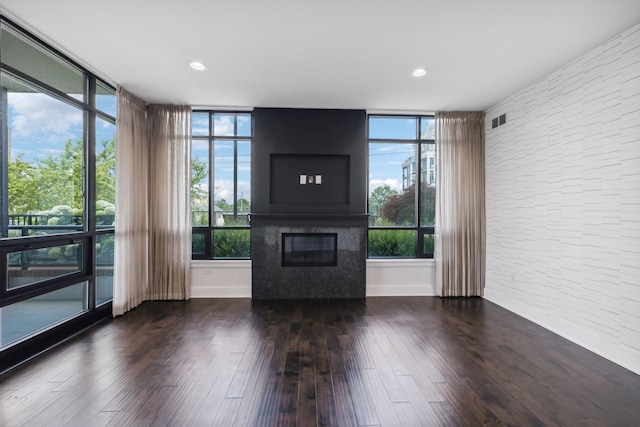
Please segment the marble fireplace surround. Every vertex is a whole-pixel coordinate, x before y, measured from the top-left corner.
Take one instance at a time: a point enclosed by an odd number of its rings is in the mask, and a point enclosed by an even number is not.
[[[366,298],[366,274],[367,230],[368,216],[363,214],[251,214],[252,298],[258,300],[281,299],[309,299]],[[282,266],[282,233],[337,233],[337,266]]]

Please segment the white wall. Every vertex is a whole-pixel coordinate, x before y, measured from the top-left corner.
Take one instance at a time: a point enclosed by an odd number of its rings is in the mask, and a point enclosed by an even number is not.
[[[486,128],[486,177],[487,263],[485,298],[521,315],[633,371],[640,374],[640,28],[639,24],[488,110]],[[491,119],[503,113],[507,115],[507,124],[491,130]]]
[[[380,260],[367,260],[367,283],[366,296],[425,296],[434,295],[435,276],[432,259],[414,259]],[[191,294],[193,298],[251,297],[251,261],[245,260],[223,261],[192,261],[191,278]]]
[[[366,293],[367,297],[379,296],[431,296],[435,295],[435,276],[434,263],[432,259],[397,259],[393,260],[377,259],[368,259],[366,269],[367,276],[366,285]]]
[[[192,261],[191,276],[191,298],[214,298],[251,297],[251,261],[247,260],[217,260],[215,261]]]

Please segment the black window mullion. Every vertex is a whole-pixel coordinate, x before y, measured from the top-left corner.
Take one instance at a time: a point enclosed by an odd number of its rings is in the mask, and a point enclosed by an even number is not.
[[[6,89],[2,86],[0,95],[1,97],[0,106],[1,110],[0,125],[1,129],[0,155],[0,204],[0,238],[8,237],[9,221],[8,198],[8,173],[9,141],[8,128],[9,130],[8,117],[8,94]]]
[[[417,229],[416,238],[417,236],[416,245],[416,251],[415,255],[418,256],[422,253],[422,247],[420,246],[421,206],[421,177],[422,167],[421,163],[422,155],[422,145],[418,139],[415,144],[416,147],[415,152],[417,157],[415,171],[416,175],[414,188],[415,200],[415,207],[414,211],[415,217],[415,222]],[[420,119],[416,118],[418,137],[420,136]]]
[[[88,304],[87,308],[91,311],[95,309],[97,290],[97,278],[96,253],[95,248],[97,247],[98,239],[96,232],[97,227],[96,210],[97,191],[96,184],[96,122],[97,118],[96,109],[96,96],[97,92],[95,75],[85,76],[86,86],[86,98],[89,104],[92,108],[84,114],[89,117],[85,120],[85,153],[83,171],[85,188],[83,201],[85,217],[85,231],[91,232],[88,244],[84,246],[83,260],[83,264],[86,270],[90,273],[91,279],[88,283]]]
[[[237,203],[238,197],[238,187],[237,182],[238,176],[238,140],[234,138],[234,147],[233,170],[233,193],[234,197],[233,204],[233,213],[234,221],[237,221],[238,213]],[[234,130],[233,134],[237,139],[238,130],[237,115],[234,115]]]
[[[209,128],[210,132],[209,141],[209,187],[209,219],[208,223],[209,227],[205,237],[205,253],[207,258],[209,259],[213,258],[213,228],[215,225],[215,172],[214,168],[215,156],[214,144],[215,146],[214,129],[214,113],[210,111],[209,118]]]

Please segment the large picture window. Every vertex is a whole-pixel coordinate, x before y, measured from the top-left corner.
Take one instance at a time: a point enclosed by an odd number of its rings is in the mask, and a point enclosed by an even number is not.
[[[0,112],[0,274],[2,278],[0,289],[0,366],[7,367],[103,317],[109,316],[113,290],[113,253],[115,210],[115,161],[116,97],[114,88],[7,20],[1,17],[0,22]]]
[[[435,181],[437,177],[435,166],[435,119],[431,116],[384,116],[372,115],[368,117],[369,156],[368,209],[370,217],[368,239],[369,257],[433,257],[433,237],[435,221]]]
[[[192,174],[191,200],[193,233],[192,238],[192,253],[194,259],[241,259],[250,257],[250,237],[249,218],[251,195],[250,179],[252,118],[250,113],[241,112],[193,111]]]

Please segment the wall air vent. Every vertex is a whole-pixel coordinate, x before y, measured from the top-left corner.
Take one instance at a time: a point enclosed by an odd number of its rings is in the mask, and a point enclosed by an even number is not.
[[[493,119],[492,120],[492,129],[494,129],[502,125],[506,124],[506,113],[503,114]]]

